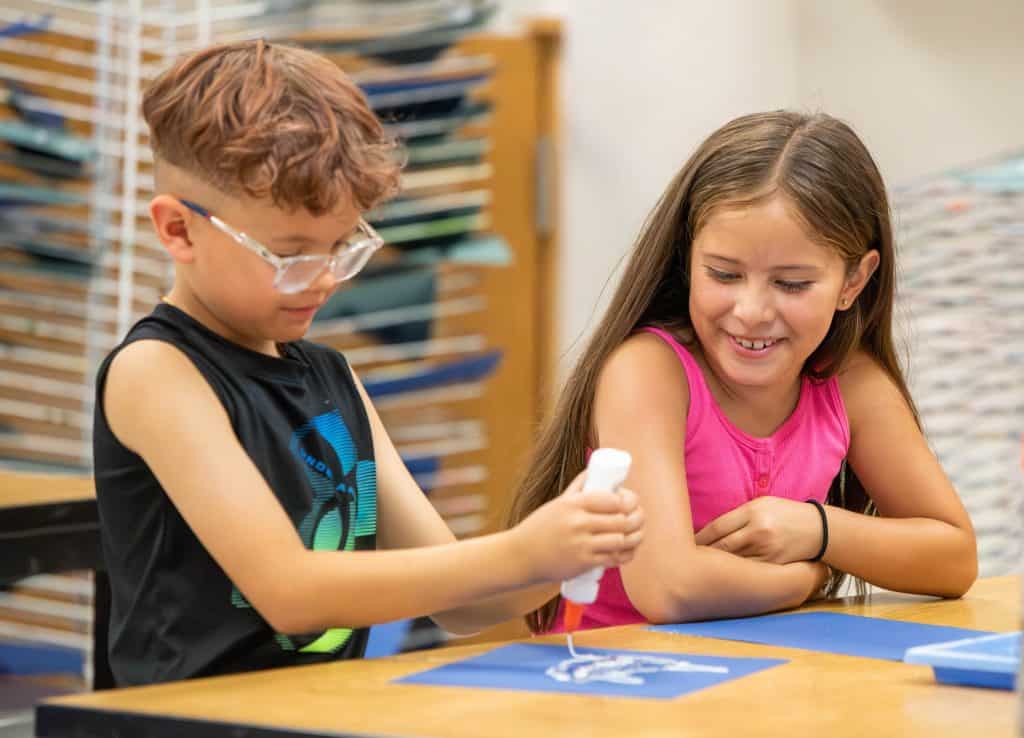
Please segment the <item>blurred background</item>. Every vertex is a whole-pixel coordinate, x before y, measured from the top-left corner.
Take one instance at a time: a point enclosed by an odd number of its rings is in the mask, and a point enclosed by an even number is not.
[[[43,694],[103,684],[105,594],[89,471],[93,371],[134,320],[149,312],[169,283],[170,267],[145,218],[152,186],[151,157],[137,103],[147,81],[182,52],[218,41],[260,37],[300,44],[325,53],[356,79],[409,158],[401,196],[369,215],[389,244],[373,266],[334,296],[309,336],[342,350],[364,378],[409,468],[458,536],[496,530],[538,424],[602,309],[642,222],[675,171],[708,134],[734,116],[778,107],[827,112],[848,121],[871,149],[891,190],[900,252],[899,337],[930,442],[960,491],[978,530],[982,575],[1010,573],[1018,560],[1019,451],[1024,403],[1024,97],[1023,5],[1016,0],[936,0],[754,0],[609,2],[447,0],[202,2],[197,0],[7,0],[0,9],[0,586],[0,729],[26,730],[26,704]],[[442,645],[446,637],[423,619],[374,629],[371,656]],[[523,632],[513,623],[495,633]]]
[[[1024,25],[1024,4],[1010,0],[985,0],[967,5],[946,0],[773,0],[763,3],[727,0],[713,3],[667,1],[587,3],[551,0],[506,0],[499,21],[509,24],[541,14],[561,19],[563,30],[560,102],[562,110],[561,282],[558,296],[559,348],[568,350],[588,326],[598,295],[669,179],[707,135],[729,119],[749,112],[780,108],[826,112],[850,122],[871,151],[892,189],[1023,150],[1024,95],[1019,94],[1024,64],[1019,32]]]

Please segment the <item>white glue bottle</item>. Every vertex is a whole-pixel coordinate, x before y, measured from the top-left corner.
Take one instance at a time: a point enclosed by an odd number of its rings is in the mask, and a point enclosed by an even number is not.
[[[617,491],[627,476],[631,465],[631,455],[627,452],[612,448],[600,448],[591,453],[583,486],[583,493],[594,490]],[[604,568],[596,567],[571,579],[563,581],[561,585],[561,593],[564,600],[564,625],[570,639],[570,649],[572,648],[571,633],[579,627],[585,606],[591,604],[596,600]]]

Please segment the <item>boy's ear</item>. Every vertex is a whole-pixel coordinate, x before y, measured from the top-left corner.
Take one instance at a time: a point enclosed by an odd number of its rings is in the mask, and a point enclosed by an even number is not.
[[[840,293],[839,309],[846,309],[853,304],[879,266],[880,256],[878,250],[872,249],[863,256],[855,269],[848,273],[843,287]]]
[[[158,237],[176,263],[191,263],[195,258],[193,241],[189,232],[190,225],[194,224],[197,217],[177,199],[169,195],[162,194],[154,197],[149,206],[150,217]]]

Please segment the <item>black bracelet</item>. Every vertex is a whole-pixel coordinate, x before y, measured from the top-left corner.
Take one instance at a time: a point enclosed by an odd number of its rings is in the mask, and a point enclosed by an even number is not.
[[[827,516],[823,505],[815,499],[808,499],[806,502],[814,505],[818,511],[821,518],[822,526],[822,543],[819,552],[810,561],[815,562],[820,561],[825,554],[828,545],[829,537]]]

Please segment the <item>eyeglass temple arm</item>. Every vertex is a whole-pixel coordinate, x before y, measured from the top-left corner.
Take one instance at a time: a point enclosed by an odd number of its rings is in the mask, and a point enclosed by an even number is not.
[[[179,198],[179,201],[188,208],[205,218],[210,218],[210,213],[203,207],[189,200]]]

